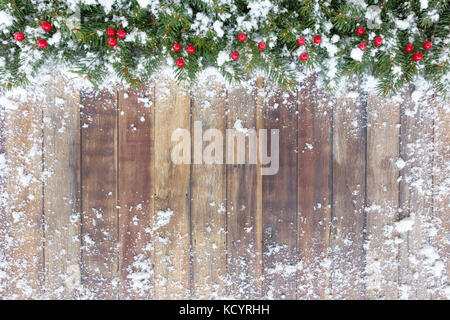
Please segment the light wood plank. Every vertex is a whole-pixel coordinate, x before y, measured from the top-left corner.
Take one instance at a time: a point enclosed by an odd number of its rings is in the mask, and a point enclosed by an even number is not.
[[[433,283],[430,289],[432,290],[431,295],[431,299],[448,299],[448,283],[450,272],[450,265],[448,257],[449,248],[448,239],[448,232],[450,229],[450,197],[448,193],[450,182],[450,178],[448,172],[450,165],[450,113],[449,102],[435,96],[432,100],[431,103],[436,105],[437,113],[434,122],[434,148],[433,171],[433,213],[432,222],[437,230],[436,234],[432,236],[430,240],[435,244],[437,253],[439,258],[434,262],[435,270]]]
[[[219,164],[202,164],[192,165],[191,188],[191,225],[192,247],[192,269],[193,275],[192,282],[193,298],[202,299],[207,299],[223,297],[226,292],[225,282],[226,272],[226,209],[227,205],[226,198],[226,166]],[[226,104],[226,92],[216,76],[212,75],[202,83],[198,83],[192,90],[192,122],[201,121],[203,135],[209,129],[218,129],[223,135],[226,124],[225,112]],[[201,139],[200,133],[195,137],[195,123],[191,127],[193,157],[195,162],[196,149],[194,145],[195,138]],[[204,142],[202,150],[206,148],[212,142]]]
[[[6,127],[5,125],[6,109],[5,103],[0,102],[0,298],[6,297],[7,282],[9,273],[6,256],[8,227],[7,212],[8,204],[7,206],[8,197],[6,192],[7,190],[7,183],[8,175],[7,170],[6,147]],[[5,95],[4,90],[0,88],[0,100]]]
[[[6,184],[7,199],[6,206],[7,235],[5,251],[7,274],[6,291],[5,296],[11,299],[36,299],[43,296],[42,278],[44,263],[43,247],[41,242],[43,234],[42,224],[42,102],[40,98],[33,97],[33,89],[29,88],[29,92],[16,100],[16,104],[9,104],[5,118],[5,155],[8,169]]]
[[[328,257],[331,210],[331,146],[332,110],[325,92],[316,86],[316,76],[311,76],[301,84],[298,97],[299,108],[298,125],[298,239],[299,256],[302,262],[302,267],[298,273],[299,298],[321,299],[328,298],[328,292],[330,269]]]
[[[236,134],[243,134],[245,141],[245,156],[244,163],[238,163],[236,158],[227,167],[227,248],[228,258],[227,262],[228,280],[228,295],[238,299],[260,299],[262,292],[262,284],[260,280],[262,273],[261,202],[261,198],[258,199],[258,191],[261,186],[260,169],[259,164],[250,162],[250,149],[252,145],[250,141],[252,135],[257,137],[257,103],[256,99],[257,89],[239,87],[230,89],[228,93],[227,129],[236,130]],[[226,136],[227,146],[232,138],[237,146],[237,137]],[[257,151],[257,140],[254,141],[256,146],[253,150]]]
[[[156,299],[188,299],[190,295],[190,190],[190,164],[175,164],[171,159],[172,150],[178,141],[172,142],[171,138],[176,129],[184,129],[188,134],[191,130],[190,115],[190,98],[188,89],[182,86],[177,86],[172,78],[159,79],[155,89],[155,107],[154,111],[155,127],[155,165],[154,170],[155,204],[152,221],[153,249],[154,279],[155,283],[154,294]],[[186,152],[190,153],[190,136],[187,136]]]
[[[152,284],[151,251],[150,245],[151,235],[149,230],[151,226],[150,222],[152,214],[153,176],[154,159],[153,152],[153,139],[154,121],[152,113],[153,93],[153,87],[142,87],[140,90],[124,89],[119,90],[118,97],[119,112],[118,119],[118,183],[119,221],[120,251],[120,272],[122,288],[122,298],[131,299],[142,299],[151,297]]]
[[[331,284],[331,297],[335,299],[361,299],[365,297],[365,285],[364,281],[365,269],[364,235],[365,221],[365,175],[366,159],[365,148],[366,144],[365,133],[365,116],[356,87],[346,90],[352,94],[337,99],[333,112],[333,167],[332,190],[333,194],[332,211],[332,231],[330,240],[332,251],[331,263],[332,267]]]
[[[120,286],[118,270],[119,262],[118,239],[117,174],[117,99],[116,92],[110,92],[106,90],[95,92],[89,92],[85,91],[81,92],[82,115],[81,165],[82,203],[82,283],[86,291],[85,296],[101,299],[110,299],[118,296]]]
[[[263,128],[268,130],[268,150],[271,150],[273,135],[270,130],[279,129],[279,169],[276,175],[263,175],[262,180],[262,202],[263,244],[264,294],[265,298],[282,299],[295,299],[297,295],[296,275],[299,268],[297,248],[297,130],[298,123],[297,118],[297,102],[295,93],[282,91],[266,81],[263,114],[264,118]]]
[[[373,94],[368,94],[367,99],[367,207],[366,211],[367,217],[367,236],[368,242],[366,252],[367,269],[366,270],[367,292],[366,299],[398,299],[398,246],[395,241],[397,234],[395,224],[398,219],[399,199],[399,168],[402,164],[399,159],[400,129],[400,102],[396,102],[390,99],[383,99]]]
[[[435,262],[436,243],[430,241],[433,230],[429,228],[433,213],[433,125],[435,117],[435,106],[425,97],[418,98],[414,93],[415,89],[411,84],[404,94],[404,103],[402,103],[401,138],[400,153],[405,165],[401,171],[400,194],[401,212],[400,216],[403,232],[400,233],[399,277],[400,287],[400,298],[407,299],[429,299],[433,296],[430,287],[433,283],[433,266]]]
[[[44,150],[43,159],[46,176],[43,184],[45,233],[45,290],[47,298],[58,299],[66,299],[75,297],[80,284],[80,167],[80,100],[79,91],[70,88],[69,81],[60,74],[54,71],[43,112],[44,120],[43,134],[44,138]]]

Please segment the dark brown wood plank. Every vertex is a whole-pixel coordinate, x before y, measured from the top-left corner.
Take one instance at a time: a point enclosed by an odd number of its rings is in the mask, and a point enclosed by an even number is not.
[[[262,180],[262,208],[263,240],[264,296],[268,298],[281,299],[295,299],[297,295],[297,286],[296,275],[299,267],[297,249],[297,125],[297,102],[295,93],[285,92],[266,82],[263,115],[263,128],[268,130],[268,150],[271,150],[274,137],[270,130],[279,129],[279,169],[276,175],[263,175]]]
[[[258,190],[260,186],[260,168],[257,162],[251,163],[250,158],[250,146],[255,150],[254,154],[257,155],[257,111],[256,90],[241,87],[229,89],[228,94],[227,123],[227,130],[235,130],[233,135],[226,135],[227,146],[231,145],[230,140],[234,138],[235,153],[244,151],[238,151],[237,147],[239,134],[245,139],[245,157],[243,163],[238,163],[236,158],[227,165],[227,248],[228,258],[227,262],[228,280],[228,295],[238,299],[256,299],[261,298],[262,286],[260,279],[262,275],[261,228],[261,205],[258,198]],[[250,140],[252,136],[255,137],[254,149]]]
[[[193,163],[191,177],[191,226],[192,248],[192,282],[193,298],[200,299],[208,299],[222,297],[226,292],[225,282],[226,272],[226,184],[226,166],[218,164]],[[192,119],[194,123],[191,127],[193,158],[195,162],[196,149],[194,145],[195,138],[201,139],[201,133],[196,133],[195,121],[201,121],[203,135],[209,129],[217,129],[224,135],[226,124],[225,112],[226,104],[226,93],[221,82],[212,74],[202,83],[198,83],[192,90]],[[205,142],[200,152],[208,146],[211,142]]]
[[[398,246],[395,242],[396,232],[393,227],[398,219],[399,199],[399,166],[403,160],[399,160],[400,128],[400,102],[396,102],[390,99],[382,99],[374,94],[368,94],[367,99],[367,223],[367,242],[366,256],[367,266],[366,273],[367,289],[366,299],[398,299]]]
[[[127,89],[121,89],[118,93],[118,104],[119,108],[118,123],[118,191],[119,216],[120,256],[120,273],[122,288],[122,298],[131,299],[142,299],[151,297],[152,282],[151,257],[151,249],[148,245],[152,239],[149,231],[152,213],[153,173],[154,160],[153,155],[153,118],[151,110],[153,99],[153,87],[144,87],[139,90]]]
[[[10,299],[29,299],[42,297],[44,293],[42,289],[44,261],[43,247],[41,242],[43,234],[42,221],[42,99],[33,97],[32,87],[28,93],[17,98],[14,103],[7,103],[7,111],[5,117],[5,157],[8,169],[6,184],[7,199],[6,204],[7,242],[4,250],[7,273],[5,296]]]
[[[328,290],[330,271],[330,266],[327,264],[331,213],[331,150],[332,110],[325,92],[316,86],[316,76],[311,76],[300,84],[298,99],[299,106],[298,129],[298,248],[302,266],[298,273],[299,299],[310,298],[316,299],[328,297]]]
[[[61,74],[54,72],[47,94],[47,100],[43,108],[44,124],[43,130],[44,142],[43,166],[46,177],[43,184],[45,235],[45,282],[44,286],[46,297],[54,299],[68,299],[76,297],[80,283],[80,184],[80,98],[78,90],[70,89],[69,81]]]
[[[117,297],[120,290],[118,278],[119,255],[118,248],[119,234],[118,236],[117,179],[117,96],[115,92],[103,91],[92,92],[82,91],[81,96],[82,111],[81,154],[82,216],[81,234],[82,238],[82,283],[86,290],[86,295],[100,299],[109,299]]]
[[[172,134],[179,128],[190,134],[191,129],[190,116],[190,100],[188,88],[176,85],[174,79],[160,78],[155,89],[155,106],[154,110],[155,128],[155,156],[154,173],[155,203],[152,221],[153,244],[154,284],[154,297],[158,299],[190,299],[190,293],[190,168],[190,164],[177,164],[172,161],[172,151],[179,140],[172,142]],[[190,153],[190,136],[188,136],[185,152]]]
[[[339,97],[335,103],[333,113],[333,166],[332,191],[333,195],[332,210],[332,232],[330,240],[332,249],[331,262],[332,267],[331,284],[331,298],[361,299],[365,297],[365,285],[364,281],[365,269],[364,235],[365,221],[365,176],[366,158],[365,149],[366,145],[364,108],[361,104],[357,88],[348,88],[348,96]]]

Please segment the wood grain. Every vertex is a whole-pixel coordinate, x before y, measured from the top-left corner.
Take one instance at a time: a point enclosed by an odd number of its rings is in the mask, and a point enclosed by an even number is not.
[[[334,105],[333,116],[333,174],[332,183],[333,187],[332,218],[332,231],[331,238],[332,256],[331,261],[332,267],[331,292],[332,298],[361,299],[365,297],[365,285],[364,281],[365,267],[364,241],[365,215],[365,192],[366,188],[365,179],[366,158],[365,149],[366,142],[365,133],[365,120],[364,109],[358,99],[359,94],[355,92],[356,88],[348,88],[348,92],[354,92],[348,97],[338,98]]]
[[[46,100],[40,100],[40,91],[34,88],[0,95],[0,299],[74,298],[89,299],[206,299],[232,298],[249,299],[447,299],[449,267],[448,259],[449,197],[448,160],[450,156],[448,103],[411,86],[399,97],[383,99],[363,92],[356,84],[347,87],[343,96],[336,98],[319,89],[312,75],[299,85],[296,93],[283,92],[259,77],[254,85],[225,88],[221,81],[210,74],[189,89],[178,86],[166,76],[143,88],[75,92],[68,80],[56,74],[49,83]],[[250,129],[280,129],[279,170],[275,175],[261,176],[261,164],[250,164],[247,156],[240,164],[226,164],[226,129],[236,129],[241,132]],[[223,140],[220,163],[190,163],[212,143],[204,141],[199,149],[193,142],[206,134],[206,129],[217,129]],[[177,164],[172,161],[172,134],[179,127],[188,133],[188,164]],[[201,122],[202,134],[198,133],[197,121]],[[269,131],[269,150],[273,141]]]
[[[366,252],[367,266],[367,299],[398,299],[398,249],[393,240],[396,236],[395,224],[398,220],[399,198],[399,165],[402,165],[399,159],[400,131],[400,103],[387,99],[383,100],[371,93],[367,97],[367,207],[366,211],[367,217],[367,235],[368,243]]]
[[[80,97],[79,92],[67,87],[68,81],[60,74],[53,71],[53,77],[43,111],[44,120],[43,133],[43,166],[46,176],[43,185],[43,212],[45,224],[45,282],[46,296],[53,299],[74,298],[80,285],[80,170]]]
[[[6,262],[8,266],[8,280],[6,284],[6,296],[13,299],[29,299],[43,297],[43,286],[42,271],[44,267],[44,253],[41,241],[43,236],[42,213],[42,111],[41,106],[43,102],[40,98],[33,97],[33,93],[29,92],[15,103],[10,105],[5,117],[5,139],[6,159],[8,167],[6,190],[8,195],[6,215],[8,229],[7,234],[8,239],[5,250]]]
[[[298,123],[298,241],[299,258],[302,262],[302,267],[298,273],[299,299],[310,298],[315,299],[328,297],[328,292],[330,268],[327,262],[328,257],[331,210],[331,148],[332,110],[325,92],[315,86],[316,77],[311,75],[301,86],[298,95],[299,110]]]
[[[154,165],[153,144],[154,119],[152,113],[153,87],[144,87],[139,90],[127,89],[121,89],[118,93],[118,178],[117,183],[119,211],[120,262],[120,274],[122,286],[122,297],[129,299],[143,299],[152,297],[152,291],[151,249],[149,245],[152,236],[149,231],[153,203],[152,197],[153,193],[153,169]]]
[[[432,223],[437,229],[437,233],[431,237],[431,241],[435,244],[437,253],[439,257],[434,263],[437,271],[434,275],[434,282],[430,286],[432,299],[449,299],[446,293],[450,271],[450,264],[448,258],[449,247],[448,240],[448,230],[450,230],[450,217],[449,213],[450,203],[450,197],[448,193],[450,182],[450,178],[446,173],[449,167],[450,155],[450,114],[447,102],[436,96],[434,96],[431,103],[436,104],[436,116],[434,120],[434,138],[433,179],[433,210]]]
[[[193,298],[202,299],[218,298],[224,296],[226,292],[225,282],[226,272],[226,251],[227,247],[226,232],[226,210],[227,206],[226,195],[226,169],[225,165],[207,164],[193,164],[191,176],[191,225],[192,247],[192,282]],[[192,105],[192,122],[201,121],[203,134],[209,129],[216,129],[223,133],[226,126],[225,110],[226,106],[226,92],[215,76],[211,76],[203,83],[199,83],[193,88]],[[196,133],[193,125],[191,125],[192,145],[194,161],[196,150],[194,143],[195,138],[201,139],[200,133],[195,137]],[[204,142],[203,148],[210,144],[210,142]]]
[[[6,106],[0,101],[0,174],[0,258],[0,297],[7,297],[7,283],[9,272],[6,258],[8,225],[9,225],[7,218],[8,199],[7,190],[7,181],[8,177],[6,155],[6,128],[5,124],[6,110]],[[4,96],[4,90],[0,89],[0,96]]]
[[[297,298],[296,285],[296,274],[298,270],[297,237],[297,180],[296,176],[297,168],[297,103],[295,94],[281,91],[266,82],[263,114],[264,118],[263,128],[268,130],[268,137],[270,137],[267,149],[271,150],[273,135],[270,130],[279,129],[279,169],[277,174],[262,176],[262,201],[263,247],[264,293],[265,298],[284,299],[293,299]]]
[[[430,238],[428,225],[433,214],[433,126],[435,115],[432,108],[427,108],[423,106],[434,106],[426,99],[413,100],[413,94],[415,88],[411,85],[404,94],[404,99],[402,105],[400,156],[406,164],[401,171],[400,196],[401,210],[400,221],[407,226],[400,235],[399,275],[400,297],[406,299],[430,299],[432,294],[428,287],[432,278],[430,260],[433,256],[435,244],[429,242]]]
[[[188,89],[177,85],[170,79],[159,79],[155,89],[155,102],[154,115],[155,135],[154,185],[155,189],[155,203],[152,221],[153,245],[153,257],[155,286],[154,290],[155,298],[162,299],[188,299],[190,295],[190,278],[191,274],[190,263],[190,164],[175,164],[171,158],[172,149],[178,142],[171,142],[173,132],[179,128],[189,133],[191,129],[190,108],[190,98]],[[190,137],[187,138],[186,152],[190,153]],[[171,214],[168,218],[165,214]]]
[[[119,290],[118,271],[119,261],[118,242],[119,238],[118,231],[117,182],[118,178],[117,169],[117,93],[103,90],[96,92],[82,92],[82,100],[81,159],[82,170],[81,174],[82,192],[82,226],[81,230],[82,246],[82,283],[87,291],[86,295],[99,299],[114,298],[118,296]]]
[[[239,299],[257,299],[261,297],[262,289],[262,284],[260,280],[262,273],[261,205],[258,198],[258,192],[261,183],[259,165],[250,161],[251,134],[257,135],[257,93],[255,89],[235,88],[228,91],[227,129],[234,130],[238,134],[243,134],[245,141],[245,156],[244,163],[237,163],[236,157],[232,164],[227,164],[227,248],[228,258],[227,262],[228,280],[228,295]],[[234,139],[237,151],[238,138],[233,135],[227,135],[227,145],[231,145],[230,139]]]

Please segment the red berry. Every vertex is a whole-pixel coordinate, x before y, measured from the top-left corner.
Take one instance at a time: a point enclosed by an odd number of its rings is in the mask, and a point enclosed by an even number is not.
[[[316,35],[314,38],[314,43],[319,44],[321,43],[322,39],[320,35]]]
[[[427,50],[431,49],[432,45],[432,42],[430,41],[426,41],[425,43],[424,41],[423,47],[426,51]]]
[[[245,33],[239,33],[238,36],[238,40],[242,42],[246,40],[246,38],[247,38]]]
[[[307,53],[303,52],[305,53],[301,53],[299,57],[301,61],[304,61],[308,60],[309,57]]]
[[[405,45],[404,50],[409,53],[410,51],[411,53],[414,49],[414,46],[411,44],[409,43]]]
[[[305,38],[303,37],[299,37],[297,40],[297,44],[300,45],[304,45],[305,43]]]
[[[359,35],[363,35],[365,32],[365,28],[363,27],[358,27],[356,31],[357,34]]]
[[[113,47],[117,45],[117,39],[111,37],[109,38],[108,38],[107,42],[109,46]]]
[[[108,28],[106,31],[107,36],[110,37],[114,37],[115,35],[116,34],[114,29],[112,28]]]
[[[172,47],[172,48],[175,52],[179,52],[181,49],[181,45],[178,43],[174,43]]]
[[[43,22],[42,22],[41,26],[43,30],[48,32],[49,31],[52,29],[52,25],[49,22],[45,21]]]
[[[184,67],[185,63],[183,59],[184,58],[178,58],[176,61],[176,65],[179,67]]]
[[[231,53],[231,58],[234,60],[238,60],[239,58],[239,53],[236,51],[235,51]]]
[[[195,51],[196,50],[194,46],[193,45],[189,45],[186,47],[186,51],[190,54],[193,54]]]
[[[414,52],[413,58],[415,61],[419,61],[423,58],[423,54],[420,52],[416,52],[415,54]]]
[[[381,46],[383,42],[383,39],[380,37],[376,37],[374,40],[374,44],[377,46]]]
[[[358,48],[363,51],[366,50],[367,46],[368,45],[364,42],[360,42],[362,43],[359,43]]]
[[[117,37],[122,39],[126,37],[126,31],[122,29],[118,29],[120,30],[117,30]]]
[[[19,42],[24,40],[24,34],[20,32],[16,32],[14,33],[14,37],[18,42],[19,40]]]
[[[48,45],[47,41],[44,39],[39,39],[37,43],[40,48],[46,48]]]
[[[266,43],[264,42],[259,42],[258,44],[258,48],[262,51],[263,49],[264,51],[266,47]]]

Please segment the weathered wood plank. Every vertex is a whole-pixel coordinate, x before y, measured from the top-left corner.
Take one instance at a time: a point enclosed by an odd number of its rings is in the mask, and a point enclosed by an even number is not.
[[[257,89],[250,90],[243,87],[231,89],[228,93],[227,130],[235,130],[233,135],[226,135],[227,146],[231,146],[231,139],[234,139],[234,153],[236,157],[227,166],[227,248],[228,258],[227,262],[228,280],[229,284],[227,294],[232,297],[239,299],[256,299],[261,298],[262,286],[260,279],[262,275],[261,228],[261,206],[258,202],[257,192],[260,187],[259,168],[256,161],[251,161],[250,147],[257,160],[257,103],[256,99]],[[238,149],[240,139],[245,139],[243,144],[244,150]],[[245,152],[243,161],[238,161],[238,152],[240,157]]]
[[[365,149],[366,145],[364,109],[360,102],[359,93],[350,89],[348,96],[338,98],[334,105],[333,116],[333,166],[332,191],[333,195],[332,210],[332,231],[330,240],[332,251],[331,262],[332,266],[331,285],[331,298],[361,299],[365,297],[365,287],[364,283],[365,265],[364,243],[365,213],[364,209],[365,203],[365,176],[366,158]]]
[[[62,75],[54,72],[43,111],[44,120],[43,129],[44,145],[43,165],[46,175],[43,185],[43,202],[45,229],[45,287],[46,297],[56,299],[75,297],[80,284],[80,131],[80,100],[79,91],[70,88],[68,81]]]
[[[44,265],[44,259],[41,240],[43,235],[42,223],[42,99],[33,97],[33,92],[30,87],[31,92],[17,99],[17,103],[8,103],[5,118],[5,155],[7,167],[6,191],[7,195],[6,208],[7,240],[5,246],[7,277],[5,296],[11,299],[37,299],[43,295],[42,279],[42,272]]]
[[[295,299],[297,295],[297,286],[296,275],[299,267],[297,249],[297,128],[298,124],[297,117],[297,103],[295,94],[281,91],[270,84],[266,82],[263,113],[264,119],[262,128],[267,129],[268,142],[267,149],[271,151],[272,145],[276,140],[275,136],[270,130],[279,129],[279,171],[273,175],[263,175],[262,180],[262,208],[263,240],[264,296],[268,298],[281,299]],[[274,153],[273,157],[278,156]]]
[[[153,133],[154,129],[151,105],[153,101],[153,87],[144,87],[139,90],[121,89],[118,93],[118,105],[119,109],[118,122],[118,182],[119,224],[120,250],[120,273],[122,289],[121,297],[128,299],[141,299],[151,297],[152,281],[151,258],[151,250],[149,246],[151,238],[149,230],[152,213],[153,175],[154,160],[153,153]]]
[[[82,241],[82,283],[87,291],[86,295],[101,299],[117,297],[119,292],[118,269],[119,260],[118,247],[117,168],[117,97],[115,91],[113,93],[104,90],[96,92],[81,92],[82,111],[81,154],[82,218],[82,225],[81,229]]]
[[[188,299],[190,295],[190,178],[190,164],[186,163],[175,164],[172,159],[172,150],[176,144],[181,143],[178,136],[172,143],[172,134],[179,128],[190,134],[191,127],[189,91],[185,88],[176,85],[174,79],[159,79],[155,89],[155,106],[154,110],[155,128],[155,162],[154,173],[155,203],[152,222],[154,278],[155,283],[154,296],[158,299]],[[190,163],[191,144],[190,136],[187,136],[184,145],[186,154]]]
[[[367,206],[366,210],[367,218],[367,238],[368,242],[366,252],[367,269],[366,270],[367,292],[366,299],[398,299],[398,246],[395,242],[396,233],[395,228],[395,223],[398,219],[399,199],[399,170],[398,166],[402,164],[399,159],[400,127],[400,103],[389,99],[382,100],[374,94],[368,94],[367,99]]]
[[[315,84],[316,77],[312,76],[302,83],[298,96],[299,110],[298,125],[298,242],[299,256],[302,262],[302,267],[298,273],[298,285],[299,289],[298,298],[303,299],[308,298],[315,299],[328,297],[328,291],[330,267],[327,262],[331,212],[331,151],[332,109],[324,91],[318,88]]]
[[[436,104],[437,113],[434,122],[434,148],[433,171],[433,211],[432,224],[438,231],[430,238],[435,244],[438,257],[434,263],[435,269],[434,282],[430,289],[432,290],[432,299],[448,299],[448,281],[450,273],[450,264],[448,254],[449,250],[448,239],[448,232],[450,229],[450,198],[449,194],[450,180],[448,172],[450,157],[450,113],[449,102],[444,101],[436,96],[431,103]]]
[[[7,283],[9,272],[6,259],[7,239],[8,226],[7,213],[8,204],[7,203],[8,199],[7,190],[7,183],[8,175],[6,153],[6,143],[5,139],[6,135],[6,128],[5,124],[6,110],[5,101],[0,101],[0,297],[5,299],[6,295]],[[0,89],[0,99],[6,99],[4,96],[5,94],[3,89]]]
[[[191,226],[192,248],[192,268],[193,272],[192,283],[193,297],[199,299],[217,298],[225,295],[226,257],[226,167],[223,165],[224,157],[219,155],[223,150],[223,145],[218,145],[214,152],[206,147],[213,147],[215,140],[219,143],[225,131],[226,123],[225,113],[226,103],[226,93],[221,83],[213,75],[205,79],[205,83],[199,83],[193,88],[192,117],[191,133],[192,137],[193,163],[191,177]],[[219,164],[205,164],[204,161],[213,159],[202,159],[201,154],[206,155],[217,155]],[[222,136],[210,137],[205,136],[208,129],[217,129],[215,133]],[[195,140],[202,140],[202,130],[204,139],[211,138],[196,148]]]
[[[429,226],[433,211],[433,124],[435,116],[435,108],[425,96],[414,94],[415,88],[411,85],[404,95],[404,102],[401,107],[402,118],[401,123],[401,140],[400,149],[401,159],[406,163],[401,171],[400,194],[401,211],[399,225],[401,242],[399,248],[400,252],[399,259],[400,266],[399,270],[400,292],[400,298],[407,299],[430,299],[432,295],[428,287],[432,279],[433,267],[436,252],[435,243],[430,242],[430,235],[433,231]]]

